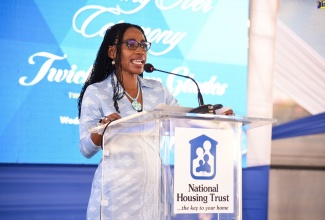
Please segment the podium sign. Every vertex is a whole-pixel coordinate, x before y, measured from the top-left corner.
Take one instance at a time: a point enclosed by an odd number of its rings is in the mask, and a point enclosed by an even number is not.
[[[235,150],[233,144],[233,138],[234,132],[230,130],[206,129],[198,128],[176,128],[175,137],[175,142],[174,193],[174,213],[233,213],[235,200],[234,179],[234,171],[233,162]]]
[[[273,123],[274,119],[249,118],[245,117],[160,111],[142,112],[113,122],[106,128],[104,124],[91,129],[91,132],[105,132],[103,138],[103,151],[101,163],[101,169],[102,180],[100,184],[101,192],[101,209],[102,217],[113,219],[120,217],[140,219],[169,219],[178,214],[209,213],[217,213],[221,219],[224,214],[227,219],[240,220],[242,213],[242,166],[241,139],[242,131],[253,128]]]

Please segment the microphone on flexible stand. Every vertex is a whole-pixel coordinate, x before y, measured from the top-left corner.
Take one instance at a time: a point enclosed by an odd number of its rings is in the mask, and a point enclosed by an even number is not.
[[[158,71],[161,72],[178,76],[190,79],[194,82],[197,88],[198,94],[198,99],[199,107],[195,108],[190,111],[190,113],[215,113],[215,110],[224,107],[220,104],[212,105],[211,104],[205,105],[203,99],[200,89],[196,81],[191,77],[178,74],[161,70],[155,68],[152,64],[148,63],[147,62],[144,66],[144,70],[148,73],[150,73],[154,71]]]
[[[174,75],[190,79],[194,82],[197,88],[198,92],[198,100],[199,106],[205,105],[204,104],[204,103],[202,95],[199,87],[196,81],[192,78],[191,77],[178,74],[174,73],[161,70],[154,68],[154,66],[152,64],[148,63],[147,62],[144,66],[144,70],[149,73],[153,72],[154,71],[164,72],[165,73]]]

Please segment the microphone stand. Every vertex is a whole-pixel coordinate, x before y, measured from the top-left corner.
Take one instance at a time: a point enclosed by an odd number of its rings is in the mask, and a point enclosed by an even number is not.
[[[198,98],[199,106],[196,108],[192,109],[189,113],[204,113],[202,114],[208,113],[215,114],[215,110],[223,107],[223,105],[219,104],[212,105],[210,104],[205,105],[203,99],[200,89],[196,81],[192,78],[191,77],[178,74],[161,70],[154,68],[155,67],[151,64],[147,63],[146,65],[145,63],[144,70],[149,73],[150,73],[154,71],[158,71],[161,72],[178,76],[190,79],[191,80],[194,82],[197,88],[198,92]]]
[[[195,84],[197,88],[198,92],[198,100],[199,106],[203,106],[204,104],[203,97],[201,93],[200,89],[196,81],[192,78],[191,77],[178,74],[174,73],[161,70],[154,68],[152,69],[160,72],[164,72],[165,73],[174,75],[187,78],[193,81]]]

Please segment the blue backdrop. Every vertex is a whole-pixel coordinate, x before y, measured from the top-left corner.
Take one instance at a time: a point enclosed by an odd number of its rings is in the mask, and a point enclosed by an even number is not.
[[[97,164],[100,155],[89,160],[84,158],[79,152],[78,145],[79,140],[77,110],[77,100],[82,84],[87,77],[106,29],[113,24],[121,22],[129,22],[138,24],[143,27],[152,46],[147,60],[157,68],[185,75],[189,75],[197,80],[206,103],[221,103],[225,106],[231,106],[238,115],[246,115],[248,19],[249,0],[186,1],[180,0],[106,1],[85,0],[71,1],[28,0],[24,1],[0,1],[1,25],[0,35],[1,91],[0,101],[2,108],[0,131],[0,163]],[[183,106],[198,107],[195,85],[189,79],[179,78],[156,72],[144,77],[155,78],[163,82]]]
[[[193,77],[200,84],[205,103],[221,103],[225,106],[231,106],[238,115],[246,115],[248,22],[249,0],[216,0],[212,1],[162,0],[123,1],[119,0],[102,1],[88,0],[67,1],[63,0],[50,1],[48,0],[0,1],[0,46],[1,89],[0,158],[0,219],[84,219],[94,170],[100,158],[100,154],[89,160],[84,158],[79,152],[79,139],[77,111],[77,100],[82,84],[88,75],[105,31],[110,25],[121,22],[136,23],[143,27],[152,47],[148,55],[148,62],[152,63],[156,68]],[[244,218],[267,219],[267,197],[268,167],[244,169],[243,184],[249,194],[244,193]],[[195,107],[198,105],[195,85],[191,81],[157,72],[143,75],[161,81],[173,94],[183,106]],[[256,177],[262,179],[258,182],[249,182]]]

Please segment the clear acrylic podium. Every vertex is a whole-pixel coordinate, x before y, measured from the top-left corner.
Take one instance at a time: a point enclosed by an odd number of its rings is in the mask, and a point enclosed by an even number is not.
[[[141,219],[146,220],[171,219],[176,215],[189,215],[193,214],[208,215],[216,212],[219,220],[225,219],[237,220],[242,219],[242,153],[241,149],[242,137],[242,131],[273,123],[275,119],[254,118],[207,114],[199,114],[176,112],[152,111],[150,112],[142,112],[113,122],[107,126],[101,125],[92,129],[99,133],[104,132],[101,164],[102,168],[102,178],[101,215],[102,219]]]

